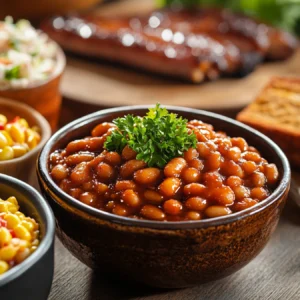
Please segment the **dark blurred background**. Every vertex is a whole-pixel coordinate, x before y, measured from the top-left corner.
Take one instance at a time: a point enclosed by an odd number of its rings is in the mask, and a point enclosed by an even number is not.
[[[198,5],[203,5],[227,7],[235,11],[239,11],[258,18],[271,24],[278,26],[296,34],[300,36],[300,0],[153,0],[157,6],[163,6],[167,5],[174,6],[183,6],[188,7]],[[32,20],[39,19],[49,15],[66,13],[72,11],[79,11],[88,10],[102,2],[109,2],[109,0],[48,0],[0,0],[0,18],[10,15],[17,19],[18,18],[27,18]],[[141,4],[145,0],[140,0]]]

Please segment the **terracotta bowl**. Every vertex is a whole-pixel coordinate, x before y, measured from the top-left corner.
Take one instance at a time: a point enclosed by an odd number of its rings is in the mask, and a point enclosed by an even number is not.
[[[39,193],[30,186],[14,178],[0,174],[0,198],[6,199],[10,196],[15,196],[20,206],[20,210],[27,215],[36,219],[40,226],[41,240],[40,244],[35,252],[26,259],[20,264],[12,268],[0,276],[0,298],[4,300],[23,300],[27,299],[34,300],[46,300],[50,291],[53,277],[54,265],[54,242],[55,226],[53,214],[49,206]]]
[[[122,217],[92,208],[74,199],[62,191],[54,182],[48,174],[48,159],[51,152],[57,149],[64,147],[72,140],[86,136],[96,124],[114,119],[128,113],[140,115],[144,115],[148,108],[147,106],[131,106],[105,110],[97,112],[70,123],[55,134],[47,143],[39,157],[37,166],[38,176],[43,194],[50,204],[56,217],[57,233],[62,242],[71,253],[85,264],[105,274],[109,273],[118,274],[129,280],[136,280],[154,286],[166,288],[177,288],[189,286],[217,279],[232,274],[247,264],[264,248],[277,224],[288,193],[290,182],[290,169],[287,159],[278,146],[265,136],[249,127],[231,119],[215,114],[199,110],[176,107],[166,107],[171,111],[176,113],[188,119],[198,119],[211,124],[218,130],[226,131],[230,136],[240,136],[245,138],[250,144],[255,145],[265,158],[277,165],[280,173],[280,181],[272,195],[252,208],[230,215],[216,218],[197,221],[165,222],[141,220]]]
[[[59,90],[60,80],[65,67],[66,61],[65,55],[58,45],[57,60],[56,67],[52,75],[45,81],[29,85],[25,88],[11,88],[0,90],[0,97],[10,98],[26,104],[32,107],[43,115],[48,121],[53,131],[55,130],[58,122],[61,104],[61,95]]]
[[[33,185],[36,181],[36,175],[34,171],[35,165],[37,158],[38,154],[47,141],[51,135],[51,129],[46,119],[39,113],[32,108],[24,104],[8,99],[0,98],[0,113],[6,115],[9,120],[17,116],[25,118],[28,122],[30,126],[37,125],[41,130],[41,140],[37,147],[33,149],[27,153],[23,156],[10,160],[4,161],[0,161],[0,173],[4,174],[9,175],[22,180]]]

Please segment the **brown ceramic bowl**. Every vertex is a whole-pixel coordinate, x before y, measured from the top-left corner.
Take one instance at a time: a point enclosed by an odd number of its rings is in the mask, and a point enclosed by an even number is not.
[[[36,175],[34,171],[35,164],[38,154],[47,141],[51,135],[51,130],[49,125],[46,119],[39,113],[32,108],[24,104],[19,103],[10,99],[5,99],[0,97],[0,113],[6,115],[9,121],[16,116],[24,117],[28,122],[30,126],[38,126],[41,130],[41,140],[37,147],[33,149],[27,153],[23,156],[10,160],[0,161],[0,173],[8,175],[26,182],[32,184],[32,185],[36,184]]]
[[[246,265],[264,248],[277,224],[288,193],[290,182],[290,169],[287,159],[278,146],[265,136],[249,127],[231,119],[215,114],[199,110],[176,107],[166,107],[171,111],[176,113],[188,119],[198,119],[211,124],[218,130],[224,131],[231,136],[242,136],[251,144],[258,148],[263,157],[276,164],[280,173],[280,180],[272,195],[252,208],[230,215],[216,218],[196,221],[164,222],[134,219],[122,217],[92,208],[74,199],[62,191],[54,182],[48,174],[48,162],[49,154],[55,150],[64,147],[72,140],[88,135],[96,124],[114,119],[128,113],[140,115],[144,115],[148,108],[147,106],[130,106],[105,110],[97,112],[70,123],[55,134],[48,142],[41,153],[38,162],[38,175],[42,192],[52,207],[56,218],[58,236],[71,253],[88,266],[99,270],[105,274],[109,273],[118,274],[130,280],[136,280],[154,286],[168,288],[176,288],[189,286],[217,279],[231,274]]]
[[[61,104],[61,95],[59,89],[60,80],[65,67],[66,61],[65,55],[59,46],[57,45],[58,49],[57,54],[57,63],[55,69],[50,77],[45,81],[41,81],[37,83],[31,84],[24,88],[9,88],[0,90],[0,97],[3,97],[13,99],[28,105],[32,107],[40,113],[47,119],[51,126],[52,130],[55,130],[58,122]]]

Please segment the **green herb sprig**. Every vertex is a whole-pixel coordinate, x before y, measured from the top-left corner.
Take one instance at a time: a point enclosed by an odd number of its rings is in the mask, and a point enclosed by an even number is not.
[[[190,8],[198,5],[203,6],[216,6],[223,7],[231,9],[235,11],[240,11],[248,15],[253,16],[273,25],[278,26],[282,28],[300,36],[300,0],[156,0],[156,3],[160,6],[167,6],[190,7]]]
[[[10,69],[5,71],[5,73],[4,77],[6,80],[10,80],[20,78],[20,66],[14,66],[14,67]]]
[[[129,115],[113,120],[113,122],[119,129],[114,130],[110,136],[108,136],[104,146],[109,151],[116,151],[121,153],[125,146],[127,145],[137,153],[137,159],[146,162],[151,167],[156,166],[161,168],[174,157],[182,156],[184,151],[185,151],[192,147],[195,148],[197,141],[195,134],[193,132],[189,132],[187,126],[187,120],[177,116],[177,114],[169,113],[167,109],[160,107],[160,104],[156,104],[155,108],[151,108],[147,114],[143,117]]]

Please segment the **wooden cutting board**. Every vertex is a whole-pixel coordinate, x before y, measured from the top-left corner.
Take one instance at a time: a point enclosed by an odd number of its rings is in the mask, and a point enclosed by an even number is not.
[[[265,63],[257,67],[255,71],[242,78],[226,78],[211,82],[206,82],[198,85],[179,81],[151,74],[138,70],[114,64],[110,64],[99,60],[94,60],[69,56],[67,60],[67,65],[64,77],[62,83],[62,92],[65,97],[79,102],[108,107],[125,105],[148,104],[159,102],[166,105],[174,105],[191,107],[205,109],[224,109],[242,107],[249,103],[272,76],[300,76],[300,48],[295,55],[285,62],[281,62]],[[98,7],[96,13],[101,15],[114,16],[117,14],[134,14],[144,12],[153,9],[155,0],[125,0],[102,5]]]

